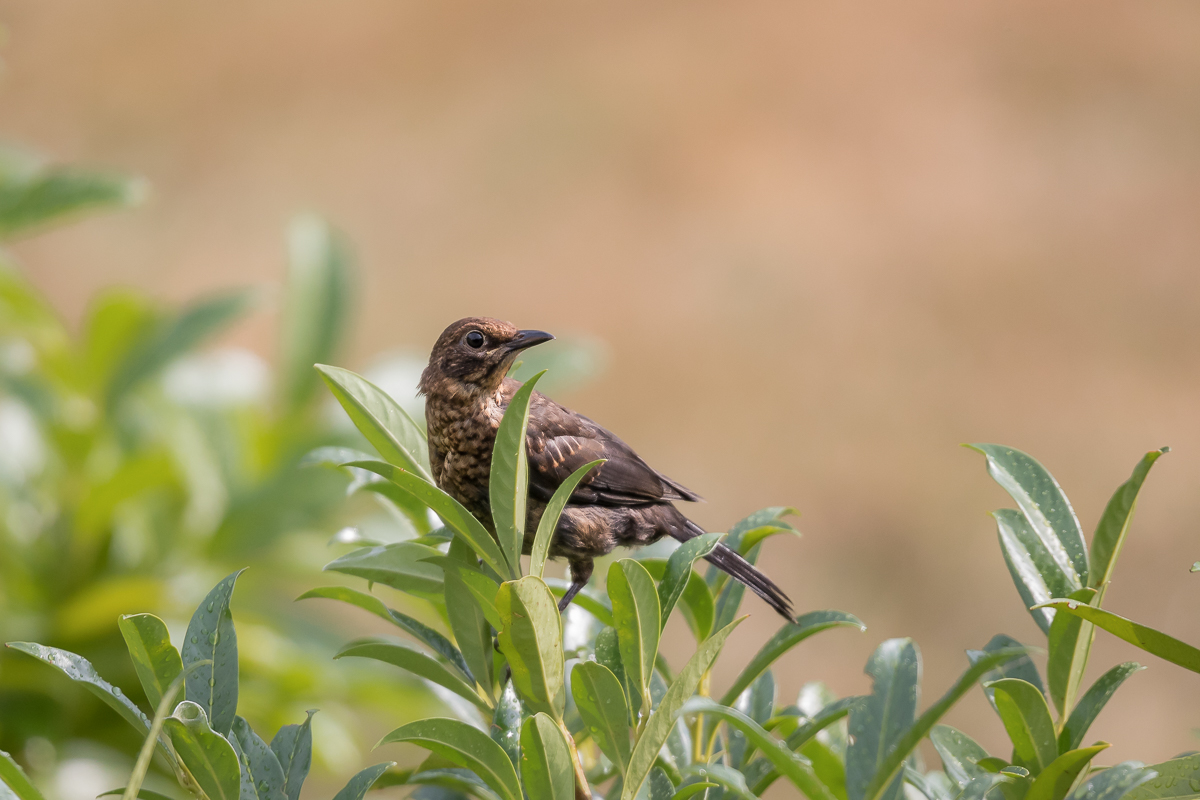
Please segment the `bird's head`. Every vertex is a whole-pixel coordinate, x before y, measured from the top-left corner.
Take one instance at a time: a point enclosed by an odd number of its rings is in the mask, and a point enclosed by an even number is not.
[[[422,373],[420,388],[424,394],[438,393],[445,395],[470,397],[495,392],[521,351],[554,338],[551,334],[537,330],[519,330],[509,323],[492,318],[470,317],[453,323],[445,329],[433,347],[428,365]]]

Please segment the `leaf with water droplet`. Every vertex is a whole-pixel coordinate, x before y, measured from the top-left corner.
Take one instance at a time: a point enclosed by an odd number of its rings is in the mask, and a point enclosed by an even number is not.
[[[236,711],[238,692],[237,640],[229,604],[236,580],[243,569],[224,578],[209,594],[190,620],[181,656],[185,669],[198,662],[205,661],[213,662],[189,672],[186,681],[186,699],[198,704],[210,719],[213,730],[223,735],[229,734]]]

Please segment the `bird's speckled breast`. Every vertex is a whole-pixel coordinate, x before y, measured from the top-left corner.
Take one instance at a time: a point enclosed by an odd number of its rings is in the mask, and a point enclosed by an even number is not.
[[[501,390],[486,398],[469,400],[465,398],[446,399],[430,397],[426,405],[426,418],[428,430],[431,467],[436,484],[461,503],[489,528],[491,517],[488,492],[490,466],[496,433],[509,397]]]

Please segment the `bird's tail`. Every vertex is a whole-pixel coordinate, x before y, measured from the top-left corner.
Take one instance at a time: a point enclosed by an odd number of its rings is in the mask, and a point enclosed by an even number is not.
[[[720,542],[705,559],[712,564],[749,588],[788,621],[794,621],[793,608],[790,598],[770,579],[735,551]],[[670,526],[669,532],[672,537],[682,542],[705,533],[703,529],[684,517],[685,526]]]

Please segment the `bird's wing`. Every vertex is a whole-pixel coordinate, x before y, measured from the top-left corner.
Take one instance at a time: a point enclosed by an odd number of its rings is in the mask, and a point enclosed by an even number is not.
[[[548,501],[560,484],[577,469],[592,461],[605,458],[606,462],[593,470],[578,486],[571,498],[571,503],[612,506],[628,506],[676,500],[699,501],[699,496],[653,469],[628,446],[608,430],[535,392],[532,399],[527,437],[530,494],[543,501]]]

